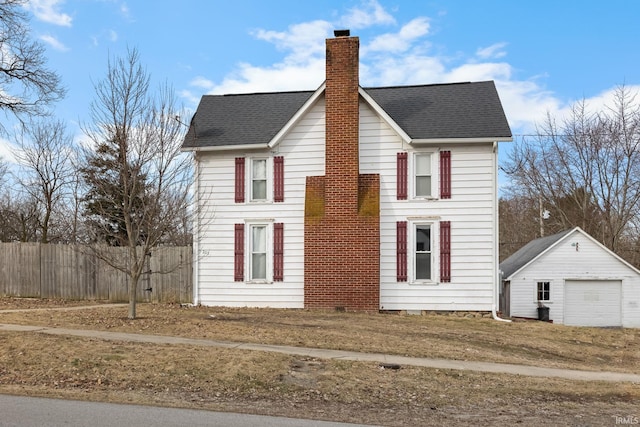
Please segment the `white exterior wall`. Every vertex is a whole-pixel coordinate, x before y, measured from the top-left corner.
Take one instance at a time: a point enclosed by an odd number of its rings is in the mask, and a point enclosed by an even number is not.
[[[380,173],[381,243],[381,282],[380,309],[387,310],[468,310],[488,311],[492,310],[496,280],[495,229],[495,190],[494,183],[495,154],[491,143],[441,146],[410,146],[403,143],[399,136],[366,105],[361,103],[360,114],[360,143],[361,173]],[[420,218],[434,222],[436,235],[434,249],[438,250],[437,221],[451,221],[451,283],[417,284],[396,281],[396,222]],[[433,164],[435,177],[439,163],[437,155],[438,149],[451,150],[451,175],[452,199],[438,200],[439,183],[435,182],[433,186],[436,198],[432,200],[412,199],[412,168],[411,153],[424,150],[436,153]],[[397,181],[396,162],[397,153],[404,150],[409,151],[409,200],[396,201],[396,185]],[[437,254],[432,257],[434,269],[439,267],[439,258]],[[410,237],[408,251],[412,250]],[[434,274],[437,280],[439,276],[437,270]],[[412,268],[411,259],[407,268]]]
[[[205,305],[243,307],[303,308],[304,304],[303,288],[304,284],[304,204],[306,176],[324,175],[324,103],[322,97],[280,143],[270,151],[228,151],[204,152],[200,154],[200,168],[199,185],[204,205],[201,223],[200,238],[197,242],[199,255],[196,272],[196,302]],[[234,282],[234,224],[252,220],[265,220],[284,223],[284,280],[280,282],[264,283]],[[250,168],[249,158],[261,155],[284,155],[284,202],[249,202],[249,196],[246,192],[246,203],[234,203],[235,157],[247,156],[246,169]],[[268,174],[271,180],[273,176],[271,169]],[[245,249],[245,264],[248,255]]]
[[[404,144],[398,136],[366,103],[360,102],[360,173],[380,174],[381,196],[381,267],[380,308],[386,310],[472,310],[487,311],[492,310],[496,276],[495,180],[496,154],[488,143],[462,145],[413,147]],[[304,305],[304,201],[306,176],[324,175],[324,98],[320,99],[270,154],[284,156],[285,201],[281,203],[234,203],[234,157],[267,154],[263,152],[223,151],[199,153],[199,190],[204,205],[200,223],[200,238],[196,239],[199,256],[196,262],[194,300],[204,305],[300,308]],[[428,285],[396,282],[396,222],[422,217],[451,222],[451,282]],[[284,223],[284,281],[265,284],[251,284],[234,281],[234,224],[253,219],[262,219]],[[396,200],[396,154],[401,151],[430,150],[437,154],[438,149],[450,150],[452,159],[452,198],[448,200]],[[434,268],[440,265],[436,254],[433,258]],[[434,163],[435,173],[439,164],[436,157]],[[437,196],[437,181],[433,187]],[[408,173],[411,181],[412,165]],[[436,237],[434,247],[439,247]]]
[[[556,323],[564,324],[565,280],[620,280],[622,284],[622,322],[624,327],[640,327],[640,275],[581,232],[574,231],[541,257],[512,276],[510,282],[510,315],[516,317],[537,318],[537,281],[550,281],[550,301],[543,304],[549,308],[549,318]]]

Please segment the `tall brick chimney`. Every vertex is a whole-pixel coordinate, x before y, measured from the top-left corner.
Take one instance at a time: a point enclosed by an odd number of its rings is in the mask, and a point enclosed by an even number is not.
[[[359,38],[349,36],[348,30],[335,31],[336,38],[326,40],[325,122],[325,176],[307,177],[305,207],[305,283],[304,288],[305,307],[368,311],[379,310],[380,263],[379,242],[380,237],[379,210],[379,175],[359,175]]]
[[[325,91],[326,121],[325,175],[326,207],[328,215],[337,214],[334,210],[347,211],[351,214],[357,212],[359,168],[359,96],[358,92],[359,84],[359,41],[357,37],[340,36],[336,38],[326,40],[326,87]]]

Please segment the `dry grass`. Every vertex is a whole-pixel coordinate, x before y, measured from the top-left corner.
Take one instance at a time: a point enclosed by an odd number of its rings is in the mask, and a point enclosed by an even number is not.
[[[387,425],[440,425],[453,422],[499,426],[519,422],[525,425],[613,425],[613,416],[640,415],[637,404],[640,399],[640,386],[631,384],[596,383],[408,367],[398,370],[382,370],[377,364],[309,359],[285,355],[234,350],[103,341],[94,339],[0,332],[0,392],[236,411]],[[573,328],[537,322],[502,323],[488,319],[433,315],[423,316],[344,313],[298,310],[208,308],[173,305],[139,305],[139,320],[126,320],[126,308],[101,308],[76,311],[1,312],[5,308],[71,306],[76,303],[0,298],[0,323],[11,323],[91,329],[302,346],[470,360],[481,360],[594,370],[612,370],[637,373],[640,362],[640,330]]]

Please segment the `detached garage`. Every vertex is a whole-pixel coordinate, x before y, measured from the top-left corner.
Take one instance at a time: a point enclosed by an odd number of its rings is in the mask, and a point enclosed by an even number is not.
[[[640,271],[609,250],[581,229],[577,227],[554,235],[537,239],[529,243],[500,264],[502,277],[501,296],[501,309],[504,316],[528,318],[540,318],[541,314],[556,323],[578,326],[613,327],[640,327]]]

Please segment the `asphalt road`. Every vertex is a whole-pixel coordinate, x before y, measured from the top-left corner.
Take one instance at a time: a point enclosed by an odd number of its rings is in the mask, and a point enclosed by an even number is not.
[[[54,427],[62,426],[69,427],[100,427],[123,426],[134,427],[138,426],[153,427],[187,426],[194,427],[206,426],[261,427],[365,427],[359,425],[265,416],[183,409],[165,408],[149,406],[114,404],[16,396],[0,395],[0,427],[39,427],[43,426]]]

